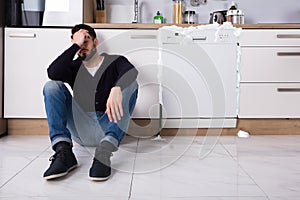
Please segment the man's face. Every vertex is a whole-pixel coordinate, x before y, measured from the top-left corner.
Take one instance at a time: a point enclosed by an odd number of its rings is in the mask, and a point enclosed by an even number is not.
[[[77,54],[82,58],[84,59],[86,57],[91,53],[92,49],[96,47],[96,42],[95,40],[97,39],[94,39],[88,34],[85,35],[84,43],[80,46],[80,50],[78,50]]]

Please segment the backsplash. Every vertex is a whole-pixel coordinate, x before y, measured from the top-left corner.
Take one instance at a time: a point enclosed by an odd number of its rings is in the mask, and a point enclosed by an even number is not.
[[[300,23],[300,7],[299,0],[284,0],[286,1],[278,0],[238,0],[234,1],[238,6],[238,9],[241,9],[245,14],[245,23],[253,24],[254,23]],[[165,19],[166,23],[173,23],[172,17],[173,5],[173,0],[139,0],[139,23],[152,23],[154,17],[157,11],[161,13]],[[106,0],[107,18],[108,23],[131,23],[134,15],[133,8],[134,0]],[[210,13],[217,10],[226,10],[230,7],[232,0],[207,0],[207,4],[194,7],[190,5],[190,0],[184,0],[184,10],[194,10],[196,13],[196,23],[209,23]]]

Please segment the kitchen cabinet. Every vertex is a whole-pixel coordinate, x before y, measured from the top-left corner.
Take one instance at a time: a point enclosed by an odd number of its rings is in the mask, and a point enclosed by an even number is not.
[[[267,30],[243,30],[240,41],[241,51],[242,55],[240,69],[241,74],[240,87],[240,105],[239,118],[300,118],[300,75],[300,30],[278,30],[274,29],[270,30],[266,29]]]
[[[45,83],[48,79],[46,70],[51,62],[62,52],[70,45],[70,29],[34,28],[5,28],[5,47],[4,100],[4,118],[43,118],[47,115],[45,115],[42,90]]]
[[[70,44],[70,29],[28,28],[5,28],[5,95],[4,93],[5,104],[4,116],[7,118],[46,118],[44,107],[42,91],[43,86],[48,79],[46,70],[51,62],[67,48]],[[138,81],[140,87],[138,100],[133,115],[134,118],[159,118],[157,67],[157,30],[151,30],[101,29],[96,29],[100,42],[99,51],[115,54],[122,54],[128,58],[137,68],[139,72]]]
[[[214,34],[208,34],[206,38],[213,37],[200,46],[194,44],[198,54],[187,54],[203,63],[197,63],[197,67],[190,66],[186,58],[175,56],[165,45],[163,54],[159,41],[159,31],[155,29],[95,29],[99,40],[98,49],[100,53],[105,52],[111,54],[122,54],[136,67],[139,72],[137,79],[139,86],[139,93],[136,106],[133,115],[135,119],[160,119],[160,103],[163,103],[163,117],[171,122],[167,124],[164,128],[174,128],[178,126],[177,119],[185,119],[187,123],[181,127],[189,128],[202,127],[212,127],[212,118],[221,123],[223,127],[235,127],[237,112],[237,88],[236,47],[232,42],[224,41],[216,45]],[[66,28],[5,28],[5,92],[4,96],[5,102],[5,118],[45,118],[42,90],[45,83],[48,79],[46,70],[51,62],[70,45],[70,29]],[[229,57],[216,54],[216,50],[223,52],[236,52]],[[189,53],[190,46],[183,47],[170,44],[170,48],[182,48],[178,51],[184,51],[184,47]],[[158,120],[147,126],[158,130]],[[195,42],[203,42],[201,39]],[[203,123],[197,120],[206,121]],[[162,85],[162,94],[160,89]]]
[[[136,106],[132,117],[142,119],[159,119],[159,101],[158,96],[159,84],[157,75],[158,73],[158,67],[157,63],[158,57],[158,45],[157,38],[158,30],[145,30],[111,29],[96,29],[96,31],[100,41],[99,48],[99,52],[105,52],[113,54],[120,54],[125,56],[137,69],[139,73],[137,79],[139,86],[139,93]]]

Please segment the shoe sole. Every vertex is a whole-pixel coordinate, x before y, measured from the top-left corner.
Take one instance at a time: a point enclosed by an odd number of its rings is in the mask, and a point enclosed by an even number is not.
[[[68,169],[69,170],[63,173],[57,174],[56,174],[44,177],[44,179],[49,180],[58,178],[62,177],[66,175],[74,169],[78,167],[78,165],[76,165],[72,166],[72,167]]]
[[[90,175],[89,179],[93,181],[104,181],[108,180],[110,176],[106,177],[91,177]]]

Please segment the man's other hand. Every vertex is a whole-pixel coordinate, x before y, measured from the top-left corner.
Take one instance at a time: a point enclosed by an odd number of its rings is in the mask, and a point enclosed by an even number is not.
[[[116,124],[117,122],[117,120],[121,120],[121,117],[123,117],[122,99],[122,92],[120,87],[116,86],[111,89],[110,94],[107,101],[106,108],[106,114],[107,114],[109,119],[112,123],[113,120]]]

